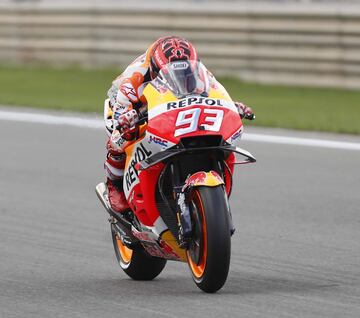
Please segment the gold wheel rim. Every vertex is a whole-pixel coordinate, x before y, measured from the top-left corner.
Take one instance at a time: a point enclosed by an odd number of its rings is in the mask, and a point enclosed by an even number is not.
[[[123,244],[120,238],[116,237],[116,240],[119,252],[120,252],[121,259],[122,259],[124,263],[129,263],[131,260],[133,252],[134,251]]]

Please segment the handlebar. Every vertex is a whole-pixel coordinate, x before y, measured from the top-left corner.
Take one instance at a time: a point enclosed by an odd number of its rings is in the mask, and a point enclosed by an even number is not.
[[[143,124],[148,118],[148,111],[146,106],[141,106],[143,107],[140,107],[138,111],[139,118],[136,122],[135,125]]]

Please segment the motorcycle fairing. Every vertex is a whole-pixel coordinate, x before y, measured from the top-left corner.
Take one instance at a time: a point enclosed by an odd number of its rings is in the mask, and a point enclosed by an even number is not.
[[[226,95],[222,94],[220,90],[211,89],[208,96],[194,95],[190,95],[182,99],[178,99],[170,92],[160,93],[151,83],[143,90],[148,102],[148,132],[158,135],[175,144],[179,143],[180,139],[184,137],[212,135],[222,135],[225,140],[231,138],[235,132],[241,130],[242,124],[236,106]],[[189,121],[188,115],[194,116],[194,122],[190,123],[185,121]],[[223,122],[231,122],[235,125],[224,125]],[[185,127],[188,125],[193,126],[190,130]],[[183,119],[181,114],[184,114]]]
[[[170,141],[160,137],[150,132],[145,132],[145,130],[140,138],[134,142],[128,145],[125,149],[126,159],[123,184],[125,196],[129,199],[130,194],[132,190],[139,182],[139,172],[136,165],[145,160],[153,154],[160,153],[176,145]]]
[[[251,153],[244,149],[230,145],[225,145],[221,146],[211,147],[191,148],[191,149],[176,147],[178,148],[171,148],[164,151],[160,153],[157,153],[149,157],[143,161],[139,163],[139,170],[145,170],[160,162],[164,161],[172,157],[183,153],[190,152],[200,151],[201,152],[207,150],[222,150],[226,152],[234,152],[240,154],[245,157],[245,160],[238,163],[251,163],[256,162],[255,157]]]
[[[126,197],[140,224],[142,231],[133,229],[133,233],[140,241],[150,255],[167,258],[186,261],[184,250],[180,248],[173,234],[167,227],[159,213],[155,198],[155,191],[159,177],[164,168],[164,160],[189,150],[181,146],[181,138],[195,136],[218,135],[227,140],[242,130],[242,124],[236,107],[228,95],[223,93],[220,89],[210,89],[208,96],[192,95],[179,99],[168,89],[162,88],[160,92],[151,83],[146,86],[144,93],[148,103],[148,124],[141,127],[138,140],[126,147],[125,151],[127,156],[124,174],[124,190]],[[200,124],[195,130],[188,133],[183,133],[177,136],[174,132],[179,113],[185,110],[199,113],[198,119]],[[245,150],[226,144],[221,146],[192,149],[190,151],[218,150],[228,152],[238,152],[245,156],[248,162],[256,161],[254,157]],[[211,172],[204,172],[206,177],[202,180],[195,177],[191,178],[188,185],[219,185],[224,183],[220,176],[216,176]],[[219,119],[220,125],[214,128],[215,120]],[[232,123],[232,125],[224,125],[223,122]],[[221,118],[216,117],[221,112]]]

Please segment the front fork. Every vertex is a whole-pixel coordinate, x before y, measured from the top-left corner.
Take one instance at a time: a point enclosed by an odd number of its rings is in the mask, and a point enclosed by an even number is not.
[[[177,239],[180,247],[186,248],[187,242],[191,236],[192,228],[191,222],[190,211],[186,193],[183,191],[183,187],[180,183],[181,181],[179,172],[178,167],[173,164],[171,166],[171,172],[173,188],[173,196],[177,204],[176,207],[176,215],[178,227],[178,237]]]
[[[224,185],[224,181],[216,171],[212,170],[208,172],[202,171],[189,175],[182,186],[177,185],[180,179],[178,173],[172,164],[171,169],[174,188],[174,197],[177,203],[177,210],[176,212],[178,224],[178,239],[180,247],[186,248],[191,237],[192,233],[192,225],[189,206],[191,190],[195,187],[202,186],[213,187],[221,185]],[[232,236],[235,230],[232,219],[230,208],[228,204],[230,232]],[[224,191],[227,201],[228,199]]]

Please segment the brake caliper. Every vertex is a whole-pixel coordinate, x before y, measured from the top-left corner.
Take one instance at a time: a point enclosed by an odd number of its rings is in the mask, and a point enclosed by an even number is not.
[[[178,211],[177,212],[178,230],[179,228],[178,234],[179,247],[185,248],[187,247],[187,243],[191,236],[192,230],[191,220],[189,206],[187,202],[185,193],[181,190],[180,191],[176,191]]]

